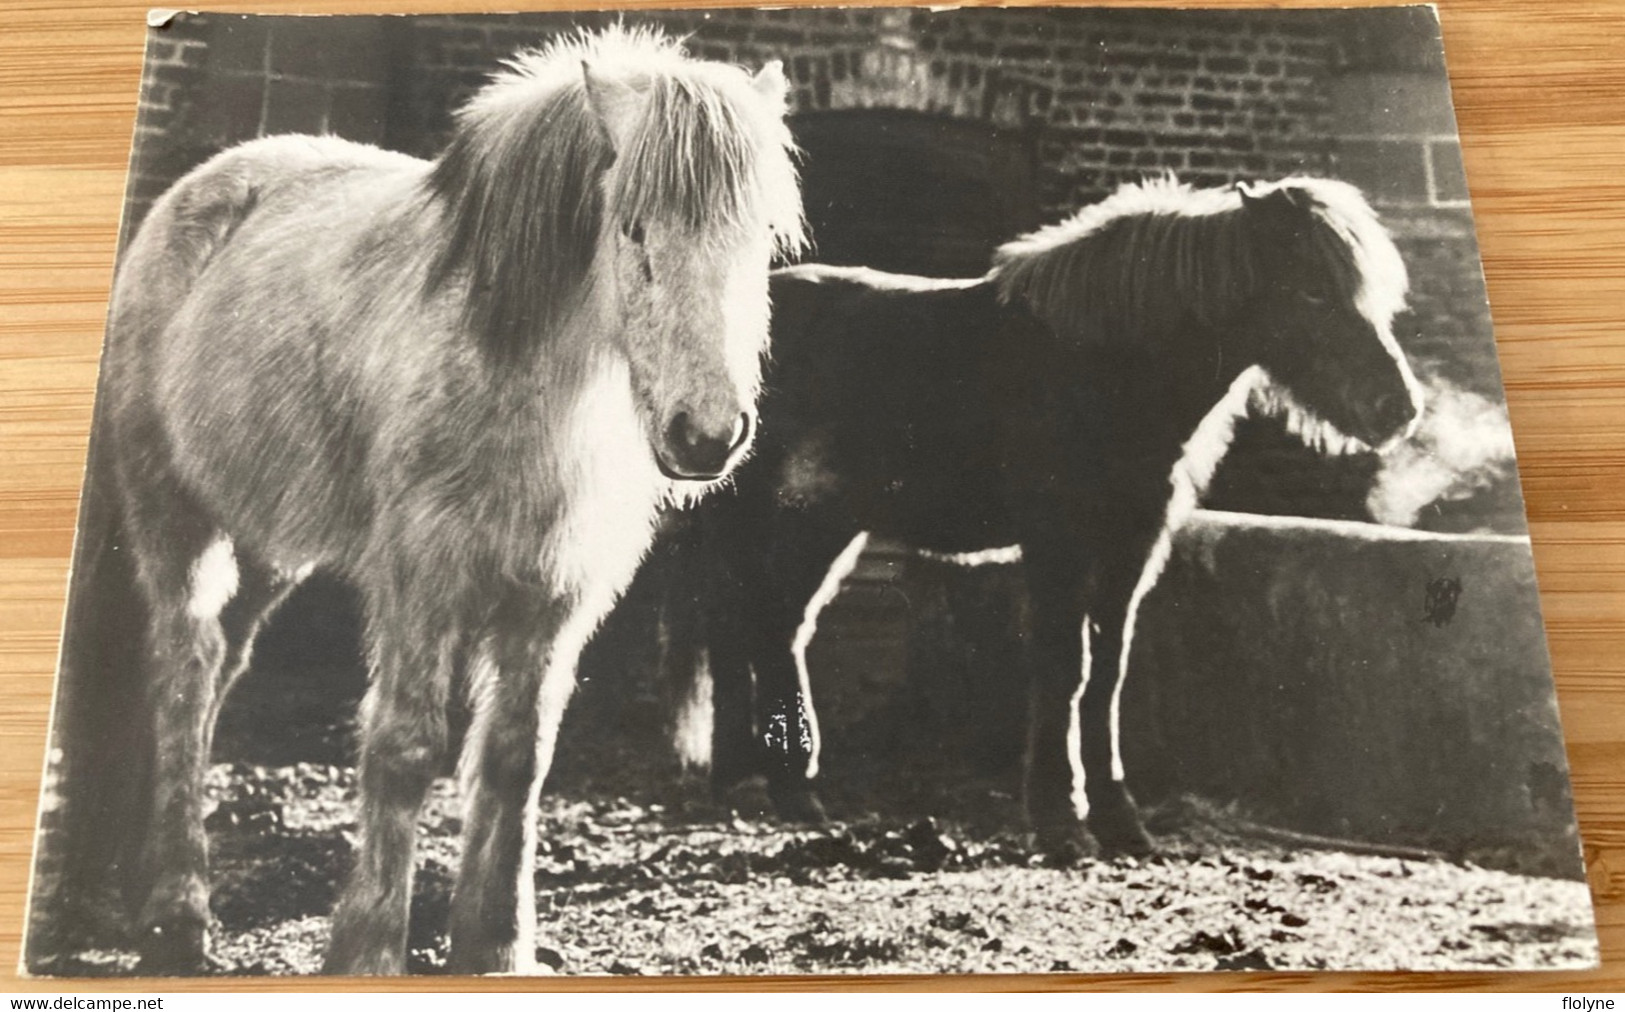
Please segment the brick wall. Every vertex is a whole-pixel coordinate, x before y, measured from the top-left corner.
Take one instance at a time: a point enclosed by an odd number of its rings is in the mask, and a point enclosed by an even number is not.
[[[782,58],[793,87],[792,110],[810,130],[809,117],[855,110],[901,110],[929,122],[981,125],[1019,139],[1031,171],[1013,174],[1035,192],[991,213],[977,202],[982,221],[945,262],[973,272],[985,259],[975,251],[1065,213],[1147,173],[1168,170],[1199,186],[1302,172],[1346,177],[1368,193],[1396,234],[1413,275],[1413,310],[1395,323],[1400,342],[1425,371],[1499,398],[1499,378],[1435,22],[1428,10],[1220,12],[976,9],[937,14],[915,7],[785,10],[686,10],[625,15],[686,36],[695,55],[752,66]],[[430,157],[446,142],[454,110],[512,53],[572,29],[608,24],[622,15],[550,13],[497,17],[317,18],[180,15],[152,34],[126,226],[133,226],[153,198],[189,167],[231,143],[272,132],[326,132]],[[1369,461],[1321,463],[1274,426],[1261,422],[1242,434],[1234,467],[1220,474],[1213,503],[1221,508],[1361,517],[1374,469]],[[809,188],[868,194],[872,203],[891,203],[923,185],[916,178],[819,181],[821,160],[807,166]],[[1515,492],[1485,517],[1451,522],[1520,529]],[[915,166],[955,160],[976,137],[959,130],[959,151],[919,152]],[[863,262],[895,269],[930,270],[933,261],[891,262],[877,255]],[[931,213],[942,222],[966,218],[962,200]],[[843,248],[825,233],[820,251]]]
[[[947,17],[919,9],[661,11],[641,18],[688,36],[695,55],[757,65],[772,57],[786,60],[796,112],[880,107],[912,110],[1009,126],[1041,127],[1040,174],[1045,211],[1057,216],[1149,171],[1174,170],[1199,185],[1328,168],[1329,95],[1323,84],[1336,52],[1323,17],[1317,15],[1132,13],[1104,11],[966,10]],[[143,91],[143,129],[167,155],[140,166],[135,213],[191,162],[257,133],[323,130],[428,156],[440,147],[450,129],[450,114],[508,54],[576,26],[608,23],[614,16],[547,13],[496,18],[436,17],[389,19],[249,18],[225,15],[181,15],[153,34],[149,72]],[[396,54],[411,64],[409,75],[391,68]]]
[[[867,108],[903,109],[1038,131],[1041,203],[1048,217],[1059,216],[1151,171],[1171,170],[1199,185],[1327,169],[1329,96],[1323,85],[1335,53],[1324,18],[1314,15],[1180,13],[1023,9],[965,9],[946,16],[921,9],[846,9],[677,11],[650,15],[650,20],[690,37],[689,48],[698,56],[756,66],[773,57],[786,61],[794,113]],[[426,19],[420,23],[416,55],[425,91],[466,97],[500,56],[556,31],[556,16],[522,15],[500,23],[470,18]],[[425,108],[422,135],[439,141],[450,123],[441,112]]]

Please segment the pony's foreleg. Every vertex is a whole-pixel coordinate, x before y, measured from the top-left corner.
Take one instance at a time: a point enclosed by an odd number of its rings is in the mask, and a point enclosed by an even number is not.
[[[466,808],[462,863],[451,905],[449,971],[460,973],[522,973],[534,969],[536,916],[534,874],[538,791],[552,760],[558,728],[574,682],[575,669],[584,638],[578,630],[560,635],[562,609],[556,604],[525,610],[525,619],[507,622],[490,636],[470,680],[475,713],[461,762]]]
[[[1154,849],[1124,780],[1120,740],[1120,703],[1140,601],[1155,583],[1169,552],[1169,537],[1164,533],[1155,543],[1148,559],[1121,559],[1119,565],[1105,570],[1091,605],[1085,635],[1088,644],[1087,677],[1078,712],[1080,745],[1089,831],[1106,853],[1145,854]]]
[[[448,689],[456,666],[459,644],[455,637],[426,635],[403,621],[386,622],[375,613],[368,616],[375,642],[373,680],[361,708],[359,783],[359,841],[354,869],[333,916],[331,940],[324,964],[325,973],[375,975],[404,973],[409,909],[414,868],[416,823],[423,800],[445,754]],[[391,631],[403,638],[376,642]]]
[[[1075,792],[1081,770],[1076,767],[1078,699],[1083,690],[1084,641],[1083,634],[1087,569],[1079,558],[1023,546],[1031,609],[1031,630],[1028,656],[1029,694],[1029,720],[1023,789],[1026,815],[1041,849],[1059,854],[1085,845]]]
[[[705,662],[712,684],[711,784],[714,797],[720,802],[741,782],[762,772],[764,767],[763,749],[756,732],[754,683],[750,660],[748,624],[750,617],[743,602],[732,597],[712,596],[703,601],[701,621]]]

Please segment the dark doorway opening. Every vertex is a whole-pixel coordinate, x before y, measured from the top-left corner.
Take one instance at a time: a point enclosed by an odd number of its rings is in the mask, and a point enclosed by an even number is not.
[[[1036,129],[1011,129],[938,115],[891,109],[861,109],[801,114],[792,120],[793,131],[803,150],[803,195],[815,245],[809,260],[936,276],[975,276],[986,272],[995,246],[1039,225]]]

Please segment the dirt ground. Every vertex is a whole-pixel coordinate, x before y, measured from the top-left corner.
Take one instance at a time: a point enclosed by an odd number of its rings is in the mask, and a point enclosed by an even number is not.
[[[680,770],[667,733],[668,709],[648,680],[616,682],[595,673],[627,666],[588,660],[543,802],[537,873],[538,972],[576,974],[888,973],[1225,970],[1578,968],[1599,958],[1584,882],[1509,874],[1460,861],[1284,848],[1235,810],[1182,798],[1151,806],[1148,820],[1161,852],[1149,860],[1084,858],[1060,868],[1033,851],[1021,830],[1015,752],[991,756],[902,729],[929,725],[915,713],[881,709],[861,728],[827,724],[821,791],[833,821],[824,826],[789,826],[768,817],[761,790],[745,789],[716,804],[699,774]],[[297,974],[317,971],[333,905],[352,858],[355,824],[351,721],[363,682],[346,651],[275,649],[284,670],[252,675],[234,695],[222,721],[210,783],[215,969],[222,974]],[[410,945],[413,972],[437,973],[446,961],[445,931],[462,819],[454,783],[438,782],[422,820]],[[136,970],[117,905],[111,902],[36,965],[40,972],[79,976],[130,974]],[[875,640],[856,643],[867,658],[884,645]]]
[[[1147,860],[1086,860],[1053,868],[1016,832],[982,832],[960,822],[871,815],[818,827],[792,827],[714,806],[693,783],[637,796],[597,795],[587,777],[566,776],[578,786],[549,795],[544,804],[536,883],[540,924],[536,972],[582,974],[894,973],[1322,969],[1525,969],[1587,966],[1598,958],[1586,887],[1578,882],[1520,876],[1447,862],[1283,849],[1230,831],[1225,814],[1197,804],[1162,806],[1152,822],[1165,853]],[[351,856],[354,826],[354,776],[348,768],[308,763],[274,767],[220,764],[211,776],[216,968],[222,974],[308,974],[318,969],[331,909]],[[438,782],[423,819],[410,949],[413,972],[434,973],[444,967],[446,922],[462,827],[455,784]],[[136,965],[111,915],[101,931],[78,940],[45,970],[72,975],[130,974]]]

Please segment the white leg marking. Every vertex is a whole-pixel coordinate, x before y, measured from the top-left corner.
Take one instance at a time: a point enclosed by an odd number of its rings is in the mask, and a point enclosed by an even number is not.
[[[792,644],[792,650],[798,673],[801,707],[808,722],[809,742],[809,759],[807,776],[811,778],[817,776],[821,746],[821,736],[810,690],[810,680],[805,654],[817,630],[817,619],[822,609],[836,597],[843,581],[854,569],[869,538],[868,532],[860,532],[842,551],[834,561],[817,590],[806,606],[803,621],[798,628]]]
[[[679,702],[673,737],[675,750],[682,766],[686,769],[710,769],[712,762],[712,739],[714,723],[714,686],[708,647],[701,647],[697,654],[692,682],[683,699]]]
[[[1086,615],[1080,629],[1081,647],[1081,666],[1079,683],[1068,704],[1068,727],[1066,739],[1067,756],[1072,776],[1072,787],[1071,798],[1074,812],[1079,819],[1087,817],[1089,809],[1086,793],[1086,773],[1081,756],[1081,702],[1092,673],[1092,632],[1096,624]]]
[[[223,537],[211,544],[192,564],[190,574],[190,593],[187,612],[198,621],[209,621],[217,618],[239,589],[239,572],[234,553],[233,541],[228,537]]]

